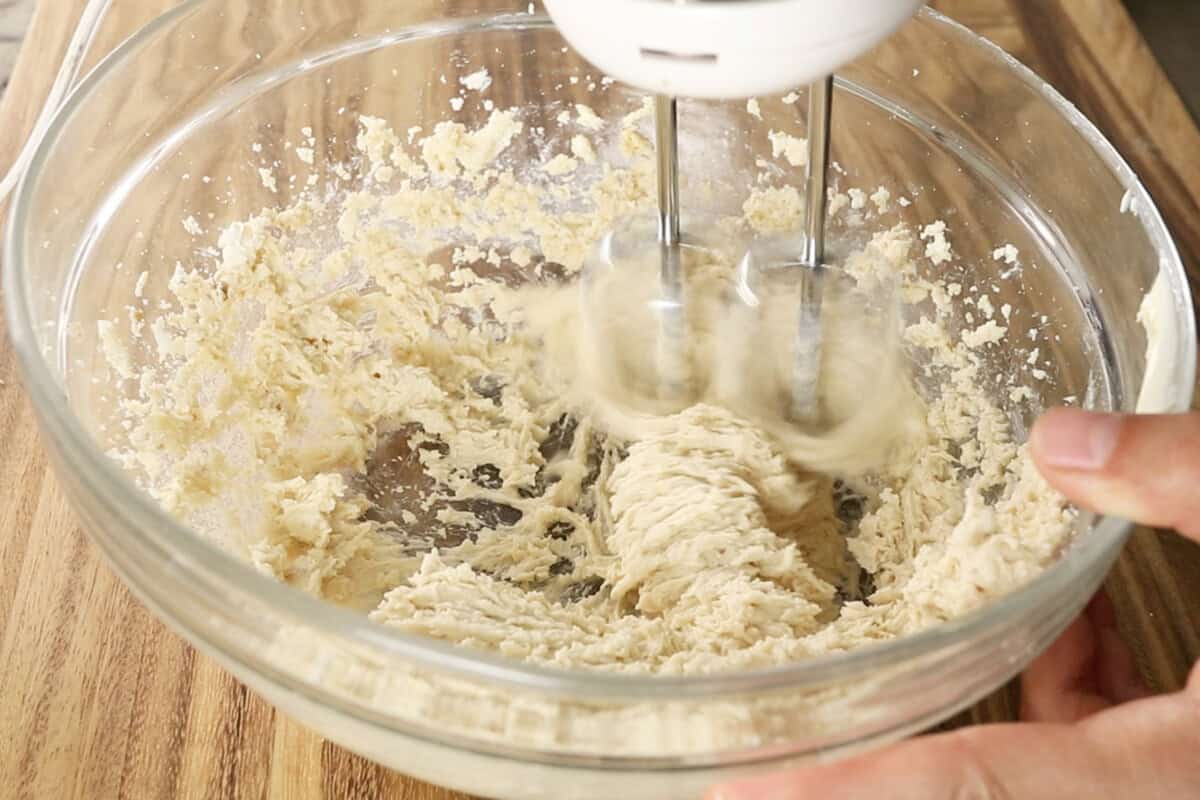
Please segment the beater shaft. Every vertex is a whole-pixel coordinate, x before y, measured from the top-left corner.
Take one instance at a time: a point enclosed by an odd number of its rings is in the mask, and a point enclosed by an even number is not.
[[[674,97],[659,95],[655,99],[655,122],[658,198],[659,240],[664,247],[670,248],[677,247],[680,242],[680,213],[678,151],[678,125],[677,102]]]
[[[796,332],[796,361],[792,384],[792,416],[798,420],[811,420],[819,414],[819,385],[822,351],[822,324],[821,315],[824,254],[827,174],[829,160],[833,78],[829,76],[810,84],[808,104],[808,159],[806,180],[805,233],[800,264],[792,268],[802,270]]]
[[[833,76],[811,83],[808,102],[808,161],[806,181],[806,244],[803,256],[805,265],[814,268],[821,267],[824,259],[824,235],[828,162],[829,163]]]
[[[686,329],[683,270],[681,252],[677,101],[674,97],[659,95],[655,97],[655,126],[658,196],[658,234],[661,257],[660,294],[657,304],[658,330],[656,359],[658,366],[660,399],[669,402],[680,401],[687,396],[690,371],[688,359],[690,350]]]

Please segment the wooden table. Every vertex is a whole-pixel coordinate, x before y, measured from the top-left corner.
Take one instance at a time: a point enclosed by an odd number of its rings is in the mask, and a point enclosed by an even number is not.
[[[105,567],[80,531],[46,463],[28,402],[18,384],[13,354],[0,333],[0,615],[0,795],[16,798],[290,798],[449,798],[457,795],[421,784],[348,753],[280,715],[150,616]],[[1118,0],[939,0],[932,4],[1003,46],[1058,87],[1104,130],[1139,172],[1171,224],[1196,285],[1200,285],[1200,134]],[[1200,549],[1172,534],[1138,531],[1108,583],[1125,633],[1147,680],[1160,691],[1178,689],[1200,652]],[[35,117],[83,0],[43,0],[0,111],[0,165],[6,166]],[[170,4],[167,0],[117,1],[106,46]],[[999,692],[955,722],[1009,719],[1014,707],[1012,689]]]

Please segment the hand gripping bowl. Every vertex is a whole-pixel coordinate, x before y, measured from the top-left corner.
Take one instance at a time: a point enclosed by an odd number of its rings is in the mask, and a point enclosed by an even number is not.
[[[210,231],[286,200],[290,187],[272,193],[233,150],[317,122],[323,140],[353,141],[357,112],[386,118],[397,131],[451,117],[458,75],[491,66],[495,104],[560,109],[593,71],[568,50],[547,19],[514,2],[335,3],[328,0],[187,0],[127,39],[80,83],[49,123],[12,204],[4,256],[5,315],[58,477],[96,544],[133,591],[169,625],[285,712],[358,753],[414,776],[469,792],[504,798],[697,798],[711,782],[878,745],[935,724],[1008,680],[1059,633],[1103,580],[1131,528],[1126,521],[1080,514],[1074,543],[1051,568],[1020,591],[919,635],[774,669],[688,678],[621,676],[540,669],[405,635],[270,580],[169,518],[105,453],[112,440],[112,386],[94,379],[103,361],[96,321],[128,302],[144,269],[147,298],[163,292],[175,261],[189,259],[195,243],[180,223],[187,209],[202,209]],[[1196,353],[1193,317],[1182,265],[1154,205],[1128,166],[1088,122],[1048,86],[996,47],[928,10],[838,77],[835,130],[869,131],[869,135],[835,136],[834,154],[862,187],[889,180],[916,188],[906,219],[928,222],[957,209],[973,221],[955,245],[963,259],[1000,272],[990,248],[1009,241],[1041,267],[1025,271],[1013,303],[1049,317],[1058,337],[1050,347],[1054,379],[1040,400],[1047,407],[1075,394],[1093,408],[1134,410],[1145,381],[1141,410],[1182,411],[1190,402]],[[718,158],[751,169],[759,147],[736,125],[725,125]],[[636,98],[616,84],[588,99],[601,117],[624,112]],[[1150,343],[1136,313],[1157,278],[1158,333]],[[798,134],[801,124],[776,101],[770,126]],[[743,110],[713,102],[684,119],[713,120]],[[684,131],[684,149],[716,145]],[[203,175],[230,189],[220,204]],[[1013,421],[1020,434],[1036,407]]]

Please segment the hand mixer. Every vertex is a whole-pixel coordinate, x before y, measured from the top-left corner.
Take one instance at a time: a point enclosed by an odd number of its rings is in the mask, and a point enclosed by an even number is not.
[[[725,100],[782,92],[809,83],[805,225],[802,237],[751,246],[740,263],[739,276],[741,301],[754,307],[786,285],[793,340],[787,358],[788,417],[802,422],[815,416],[821,353],[825,204],[833,81],[832,73],[888,36],[918,10],[923,0],[545,0],[545,6],[566,39],[589,61],[617,79],[654,94],[658,190],[657,234],[652,225],[631,221],[604,238],[584,272],[584,319],[607,321],[609,334],[591,337],[597,363],[622,365],[605,377],[637,412],[664,413],[678,410],[695,399],[696,388],[691,379],[683,258],[690,240],[680,226],[677,96]]]

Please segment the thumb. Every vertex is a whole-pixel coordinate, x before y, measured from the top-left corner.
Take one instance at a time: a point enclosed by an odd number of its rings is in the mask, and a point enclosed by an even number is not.
[[[1031,436],[1031,454],[1047,481],[1077,504],[1092,511],[1117,516],[1156,527],[1170,527],[1191,538],[1200,539],[1200,413],[1173,415],[1123,415],[1088,412],[1072,409],[1054,409],[1037,421]]]
[[[973,728],[911,740],[877,753],[715,788],[706,800],[803,800],[810,797],[825,800],[861,800],[865,798],[885,798],[889,800],[950,800],[954,798],[1020,798],[1027,800],[1073,797],[1116,798],[1120,795],[1106,793],[1093,779],[1105,770],[1100,754],[1069,725],[1012,724]],[[1061,777],[1066,774],[1083,779],[1071,787],[1061,786]]]
[[[875,753],[715,787],[707,796],[708,800],[862,800],[869,797],[891,800],[948,800],[967,798],[1019,798],[1023,800],[1060,800],[1064,798],[1088,798],[1092,800],[1125,800],[1129,798],[1194,796],[1200,781],[1200,761],[1194,757],[1200,742],[1200,705],[1185,693],[1129,703],[1094,716],[1079,724],[1037,724],[1019,723],[976,727],[910,740]]]

